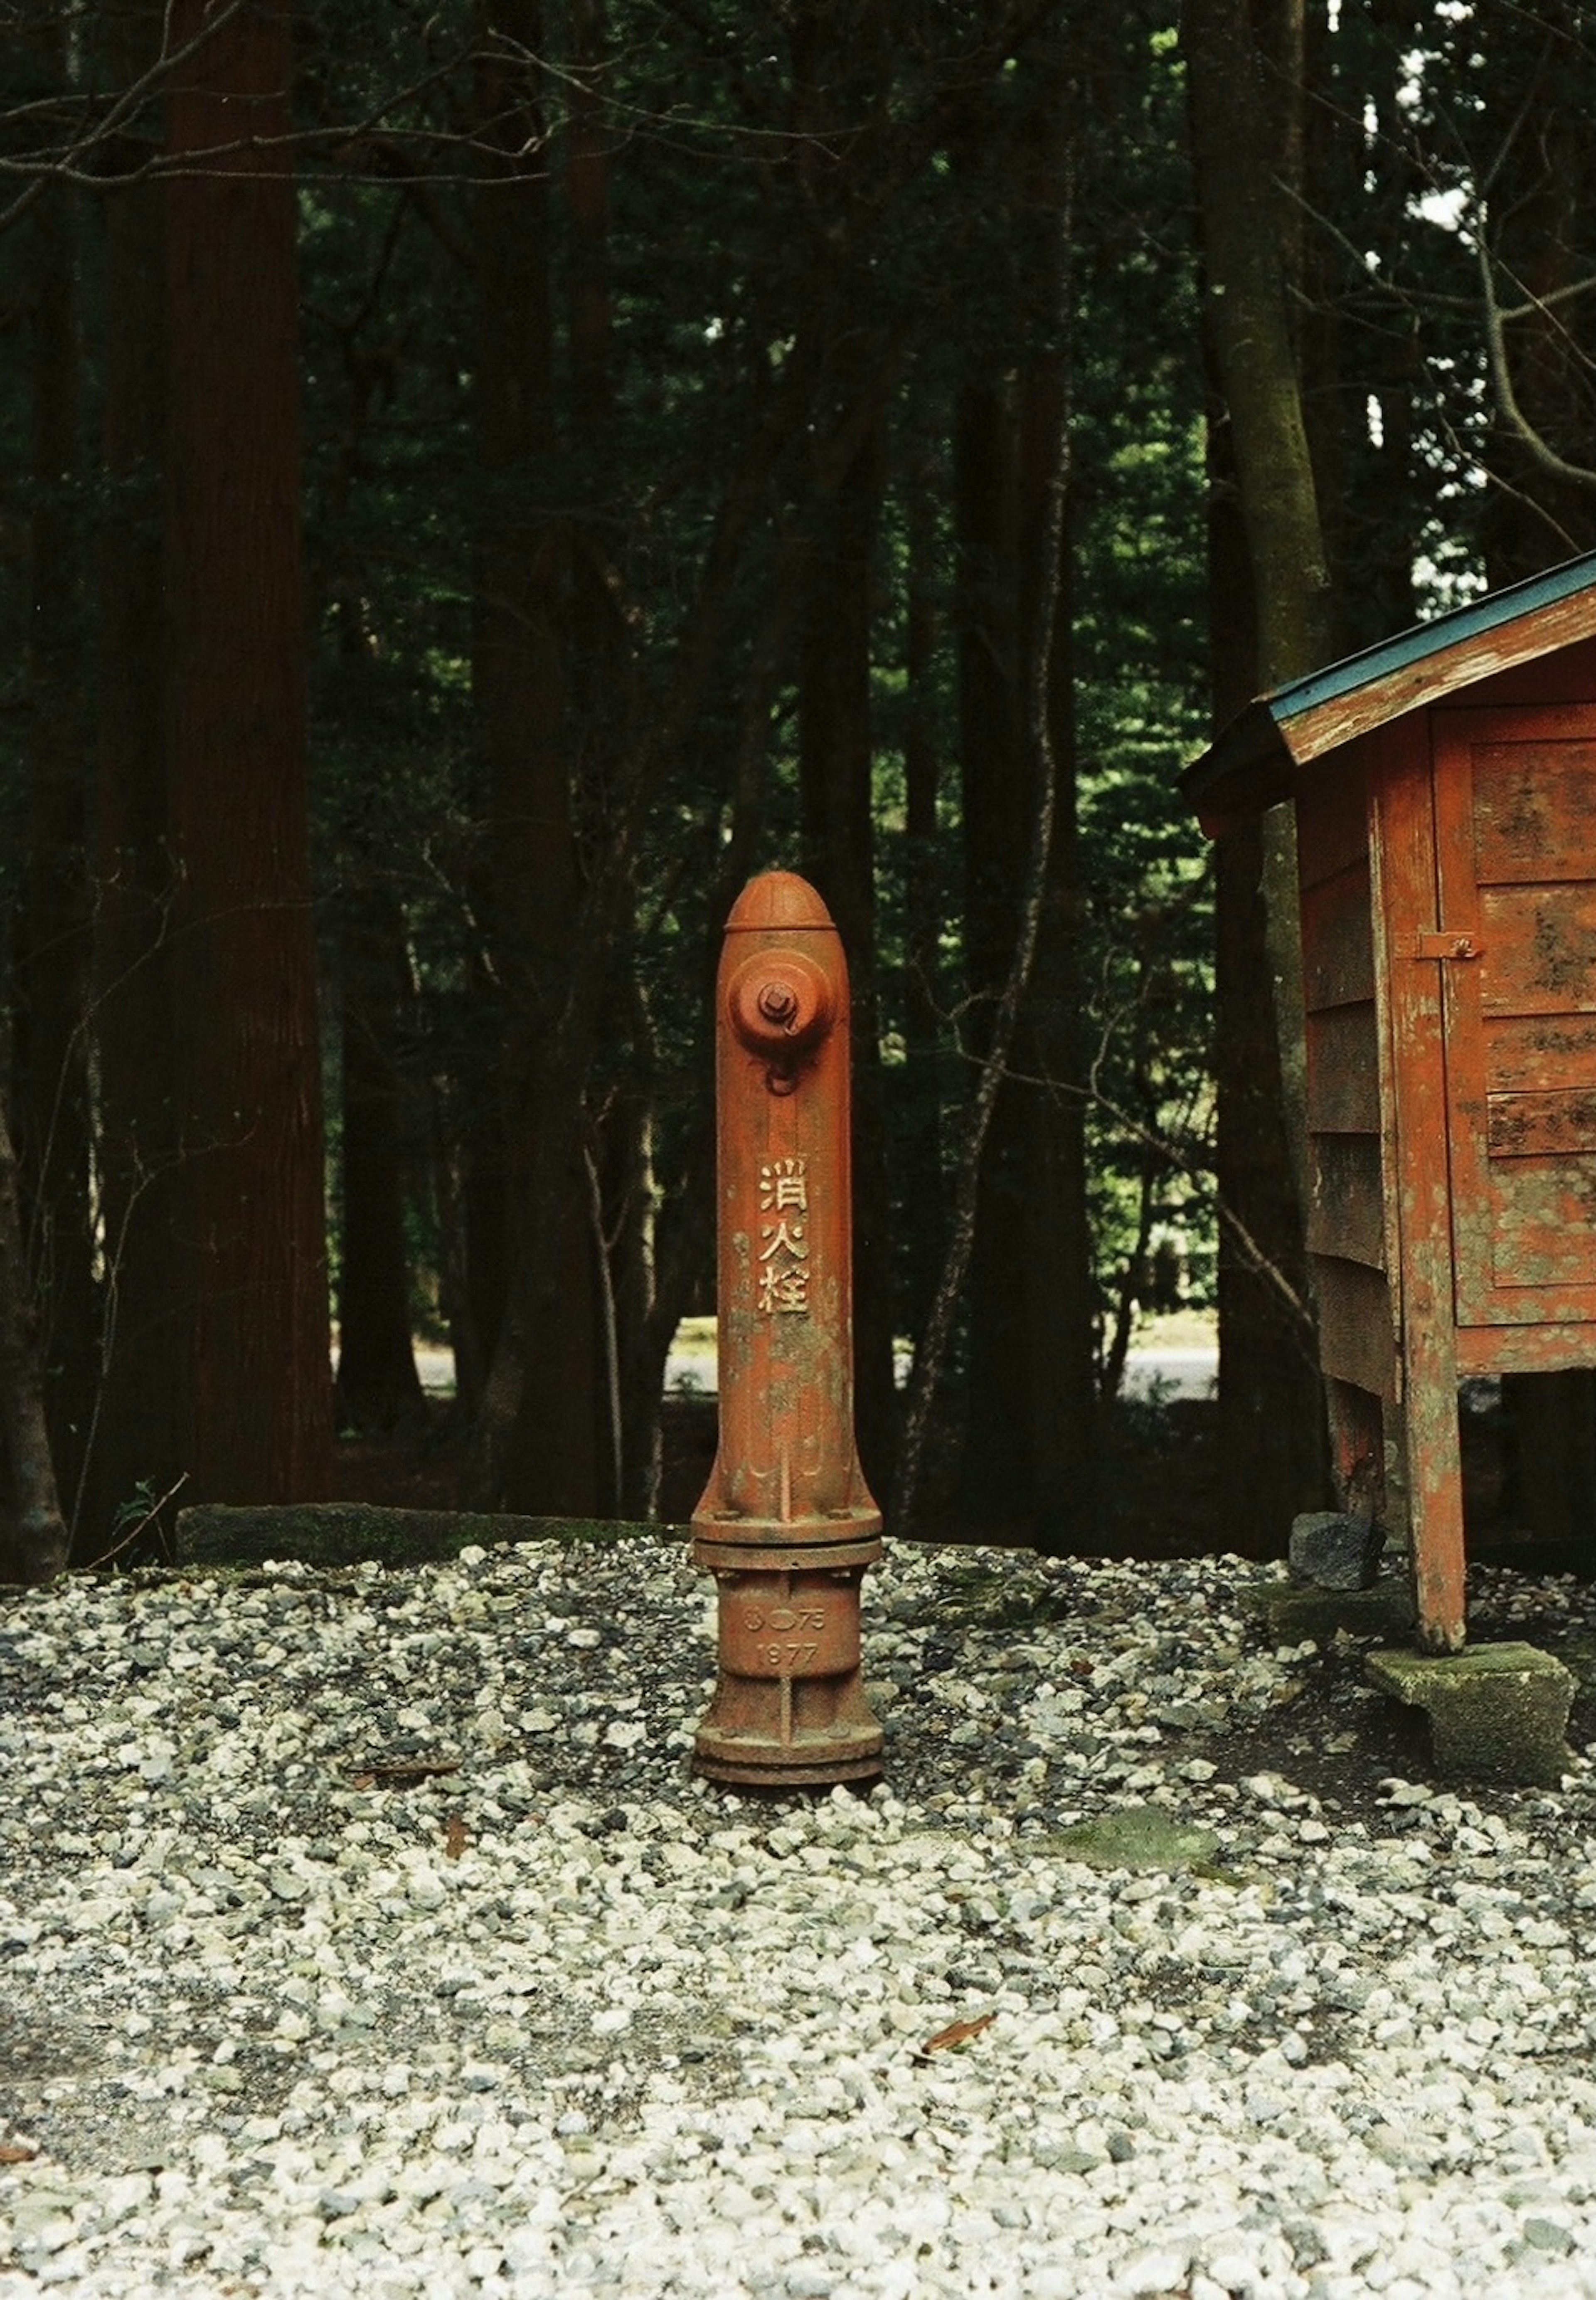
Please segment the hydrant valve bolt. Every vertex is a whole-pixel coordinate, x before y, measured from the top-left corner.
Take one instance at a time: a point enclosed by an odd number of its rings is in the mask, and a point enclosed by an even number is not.
[[[840,938],[817,892],[794,874],[773,872],[753,880],[732,909],[717,992],[719,1388],[719,1445],[715,1468],[693,1521],[694,1562],[717,1577],[719,1629],[718,1691],[695,1736],[694,1767],[711,1779],[753,1786],[827,1784],[879,1773],[884,1737],[863,1694],[859,1596],[864,1570],[880,1558],[880,1517],[858,1463],[852,1424],[848,982]]]
[[[733,971],[725,1001],[736,1035],[749,1051],[765,1058],[794,1056],[814,1046],[828,1032],[834,1019],[835,992],[825,971],[808,954],[787,947],[755,952]]]

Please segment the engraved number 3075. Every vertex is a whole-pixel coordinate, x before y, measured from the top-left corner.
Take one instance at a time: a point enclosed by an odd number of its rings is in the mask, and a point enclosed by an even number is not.
[[[768,1611],[756,1606],[745,1609],[744,1618],[745,1629],[753,1635],[767,1628],[784,1633],[798,1630],[822,1632],[825,1627],[826,1614],[823,1607],[797,1608],[779,1604]]]

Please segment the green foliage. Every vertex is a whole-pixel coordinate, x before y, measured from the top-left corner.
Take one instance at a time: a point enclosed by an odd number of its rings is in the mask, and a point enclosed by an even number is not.
[[[378,903],[399,923],[406,983],[389,1050],[400,1078],[414,1305],[429,1323],[458,1311],[466,1148],[503,1106],[509,954],[495,940],[488,770],[473,700],[486,533],[511,522],[556,553],[564,756],[586,884],[628,853],[603,1029],[585,1092],[592,1141],[624,1103],[647,1105],[661,1254],[705,1186],[710,985],[721,919],[744,871],[799,859],[796,574],[825,520],[829,453],[877,371],[887,459],[877,537],[872,702],[882,1032],[894,1143],[928,1095],[950,1163],[970,1088],[952,428],[959,391],[1061,354],[1068,367],[1074,794],[1083,901],[1076,997],[1088,1049],[1090,1208],[1102,1326],[1161,1285],[1201,1303],[1212,1292],[1209,878],[1175,778],[1207,735],[1207,617],[1206,443],[1181,58],[1168,4],[998,10],[973,0],[896,0],[885,9],[611,0],[595,36],[589,11],[318,0],[300,10],[302,326],[308,682],[318,883],[331,1011],[351,921]],[[1375,638],[1484,564],[1492,422],[1469,237],[1495,154],[1512,140],[1488,65],[1528,86],[1551,19],[1482,41],[1474,11],[1402,0],[1392,7],[1310,11],[1304,352],[1348,646]],[[511,469],[486,469],[479,433],[481,218],[528,122],[546,192],[553,403],[546,439]],[[0,903],[15,916],[29,811],[29,554],[32,247],[25,221],[1,243],[0,460]],[[96,434],[105,363],[104,195],[73,192],[81,248],[86,568],[111,529]],[[574,347],[585,260],[570,171],[579,134],[594,138],[603,178],[606,371],[596,398]],[[910,852],[906,759],[921,739],[941,770],[931,851]],[[919,869],[940,928],[930,960],[934,1046],[910,979],[911,879]],[[571,953],[538,950],[531,971],[542,1030],[569,992]],[[76,63],[84,118],[116,85],[94,38]],[[518,108],[482,117],[484,26]],[[1589,268],[1592,204],[1583,175],[1570,196],[1570,254]],[[1068,287],[1061,315],[1048,275],[1061,199],[1068,199]],[[935,643],[910,675],[910,586],[920,584]],[[94,590],[86,578],[82,692],[95,695]],[[1570,87],[1592,76],[1583,19],[1568,29]],[[154,107],[123,125],[139,152],[160,134]],[[919,1216],[894,1163],[900,1246]],[[522,54],[514,31],[538,20],[545,47]]]

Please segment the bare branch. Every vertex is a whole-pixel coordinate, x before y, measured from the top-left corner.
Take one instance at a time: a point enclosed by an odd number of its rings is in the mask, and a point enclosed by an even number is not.
[[[924,1336],[916,1350],[893,1489],[891,1521],[901,1532],[911,1522],[933,1401],[973,1253],[982,1161],[1021,1009],[1033,972],[1046,894],[1057,802],[1058,766],[1050,722],[1050,696],[1054,628],[1061,582],[1065,504],[1068,471],[1068,399],[1066,392],[1054,446],[1043,527],[1043,578],[1037,600],[1027,703],[1029,739],[1036,767],[1037,795],[1014,949],[993,1019],[960,1157],[946,1258]],[[1061,319],[1068,311],[1072,171],[1068,156],[1057,212],[1056,311]]]
[[[1499,415],[1541,469],[1561,482],[1584,488],[1596,488],[1596,470],[1571,462],[1558,453],[1525,415],[1516,394],[1507,350],[1504,315],[1496,296],[1495,269],[1483,227],[1472,234],[1480,278],[1488,362],[1494,401]]]

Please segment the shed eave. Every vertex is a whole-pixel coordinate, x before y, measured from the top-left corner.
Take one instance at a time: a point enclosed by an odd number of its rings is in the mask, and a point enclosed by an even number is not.
[[[1269,698],[1254,700],[1223,729],[1211,746],[1183,771],[1178,784],[1182,795],[1207,827],[1258,811],[1292,794],[1293,757],[1277,728]]]

